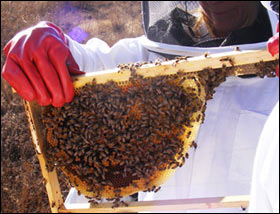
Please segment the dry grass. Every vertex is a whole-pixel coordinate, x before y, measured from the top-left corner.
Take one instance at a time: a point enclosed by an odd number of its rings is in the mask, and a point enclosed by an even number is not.
[[[50,21],[62,28],[64,32],[68,34],[74,27],[78,26],[89,35],[82,43],[93,37],[99,38],[105,41],[111,46],[120,39],[130,37],[135,37],[143,34],[141,23],[141,13],[140,2],[118,2],[108,1],[104,2],[100,1],[92,2],[75,1],[71,2],[25,2],[1,1],[1,51],[7,42],[18,32],[44,20]],[[1,76],[1,213],[21,213],[50,212],[48,200],[45,188],[42,183],[42,177],[38,161],[33,148],[25,114],[21,99],[17,94],[12,95],[10,87]],[[69,190],[69,184],[65,182],[64,175],[58,171],[61,187],[65,199]],[[5,61],[5,57],[2,50],[1,55],[1,70]]]

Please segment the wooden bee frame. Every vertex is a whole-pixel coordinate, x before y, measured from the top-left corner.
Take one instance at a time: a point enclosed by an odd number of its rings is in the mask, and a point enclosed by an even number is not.
[[[82,208],[66,209],[61,192],[56,169],[50,172],[47,169],[47,164],[46,159],[42,151],[43,146],[46,141],[43,136],[43,126],[40,117],[42,109],[35,101],[30,102],[24,101],[24,105],[29,125],[34,146],[40,165],[49,200],[51,211],[55,213],[81,213],[85,212],[89,213],[118,212],[160,211],[183,210],[226,208],[236,207],[247,208],[249,201],[249,196],[232,196],[184,199],[172,200],[158,200],[152,201],[130,202],[128,207],[111,208],[113,203],[104,203],[91,207],[89,202],[88,208]],[[206,68],[238,67],[238,69],[233,70],[231,75],[255,74],[256,71],[240,68],[254,65],[260,62],[265,62],[276,61],[279,56],[273,57],[265,50],[257,50],[255,51],[235,51],[224,54],[211,55],[175,60],[153,64],[148,64],[137,68],[135,72],[140,73],[145,77],[148,76],[152,77],[154,76],[175,74],[178,72],[193,72],[200,71]],[[103,83],[112,79],[125,82],[130,78],[131,70],[126,69],[115,69],[103,72],[96,72],[73,78],[75,88],[80,87],[95,78],[97,83]]]

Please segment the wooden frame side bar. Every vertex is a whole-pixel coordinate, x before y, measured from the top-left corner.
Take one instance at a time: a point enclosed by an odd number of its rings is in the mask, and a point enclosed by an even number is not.
[[[60,207],[64,207],[63,202],[62,196],[59,183],[58,178],[55,167],[54,170],[50,172],[47,169],[47,162],[42,152],[42,141],[43,139],[40,127],[39,116],[40,106],[35,102],[37,101],[30,102],[24,101],[24,105],[26,114],[28,121],[29,126],[31,133],[32,140],[37,157],[39,161],[40,166],[44,181],[44,184],[46,188],[50,206],[52,212],[54,213],[58,213],[58,208]]]

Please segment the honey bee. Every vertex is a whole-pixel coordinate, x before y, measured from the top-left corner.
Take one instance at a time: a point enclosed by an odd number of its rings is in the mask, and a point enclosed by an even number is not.
[[[193,140],[191,146],[193,146],[196,150],[197,146],[197,143],[194,141]]]
[[[224,57],[220,59],[221,62],[226,61],[228,61],[233,67],[234,65],[234,60],[230,57]]]

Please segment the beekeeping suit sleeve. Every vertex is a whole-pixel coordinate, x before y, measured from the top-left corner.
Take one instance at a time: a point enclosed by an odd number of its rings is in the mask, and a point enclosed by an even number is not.
[[[252,182],[249,208],[248,212],[253,213],[279,213],[279,101],[274,108],[265,125],[259,141],[255,158],[254,165]]]
[[[105,42],[97,38],[93,38],[89,40],[86,44],[81,44],[73,40],[68,36],[66,36],[69,42],[69,47],[71,52],[81,71],[87,72],[99,71],[103,70],[116,68],[118,64],[129,63],[134,63],[140,61],[145,61],[149,59],[158,58],[159,56],[155,54],[150,52],[141,45],[138,38],[128,38],[120,40],[111,47]]]

